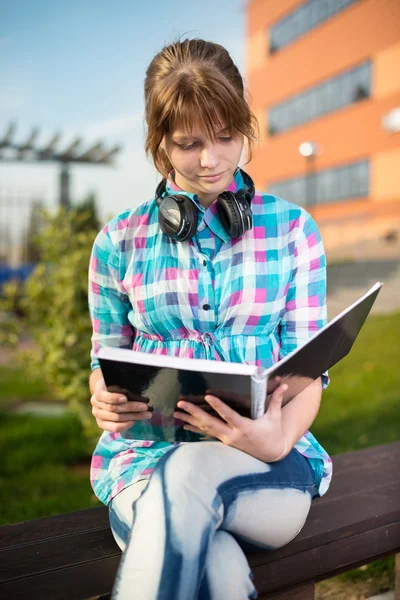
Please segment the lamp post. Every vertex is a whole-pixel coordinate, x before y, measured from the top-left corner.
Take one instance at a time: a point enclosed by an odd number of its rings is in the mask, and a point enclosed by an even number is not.
[[[316,206],[317,202],[317,182],[315,172],[315,158],[319,152],[319,148],[317,144],[313,142],[307,141],[301,143],[299,147],[299,153],[306,158],[306,173],[305,182],[306,204],[312,206]]]
[[[383,116],[382,120],[382,124],[385,130],[391,133],[396,133],[400,132],[400,107],[396,107]]]

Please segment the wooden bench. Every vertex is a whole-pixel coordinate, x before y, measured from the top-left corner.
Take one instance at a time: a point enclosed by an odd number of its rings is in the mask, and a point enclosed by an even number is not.
[[[291,543],[279,550],[248,555],[260,600],[313,600],[315,582],[400,551],[400,441],[389,444],[340,455],[334,458],[334,478],[330,489],[326,496],[314,502],[306,525],[298,537]],[[109,597],[120,558],[120,552],[111,535],[106,507],[100,507],[67,514],[8,525],[0,528],[0,597],[5,599],[44,600],[78,600]],[[140,600],[140,592],[131,597]]]

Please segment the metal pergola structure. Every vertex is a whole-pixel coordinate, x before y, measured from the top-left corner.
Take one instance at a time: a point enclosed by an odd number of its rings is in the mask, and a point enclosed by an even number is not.
[[[59,133],[54,134],[46,144],[40,147],[34,146],[39,133],[39,128],[34,128],[23,143],[13,142],[16,124],[12,123],[8,127],[3,137],[0,137],[0,162],[27,163],[54,162],[60,164],[60,186],[59,201],[60,205],[68,209],[71,205],[70,192],[70,165],[78,163],[83,164],[113,166],[113,160],[122,147],[117,145],[107,151],[104,147],[102,142],[97,143],[84,150],[79,150],[83,142],[82,137],[76,137],[68,146],[61,150],[57,149],[59,145],[61,137]]]

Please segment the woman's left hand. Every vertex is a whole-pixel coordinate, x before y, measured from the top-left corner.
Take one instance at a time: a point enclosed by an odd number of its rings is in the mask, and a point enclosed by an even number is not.
[[[286,443],[282,423],[282,407],[283,395],[287,388],[287,384],[281,384],[273,391],[267,411],[261,418],[255,420],[242,416],[219,399],[214,396],[206,395],[205,400],[222,418],[212,416],[199,407],[187,401],[180,400],[176,406],[185,412],[175,411],[174,417],[185,422],[185,429],[191,431],[212,436],[220,440],[225,444],[241,450],[265,462],[271,462],[278,458],[283,458],[290,450]]]

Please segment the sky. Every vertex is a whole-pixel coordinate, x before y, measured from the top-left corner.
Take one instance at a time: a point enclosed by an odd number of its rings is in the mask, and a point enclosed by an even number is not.
[[[119,0],[72,0],[57,2],[50,0],[3,0],[0,5],[0,140],[11,122],[17,125],[14,142],[23,142],[35,126],[41,130],[35,145],[44,145],[57,131],[62,134],[58,149],[63,149],[77,136],[83,137],[82,150],[101,140],[108,149],[119,143],[123,148],[115,162],[116,167],[74,165],[71,170],[71,195],[73,200],[79,200],[92,191],[96,193],[100,215],[103,222],[127,208],[136,206],[153,196],[159,177],[144,151],[144,120],[143,83],[148,64],[160,49],[180,36],[198,37],[223,44],[245,77],[245,62],[246,0],[204,0],[200,2]],[[0,161],[0,204],[9,202],[6,198],[21,197],[28,206],[33,198],[42,198],[49,207],[58,203],[59,169],[57,164],[13,164]]]

